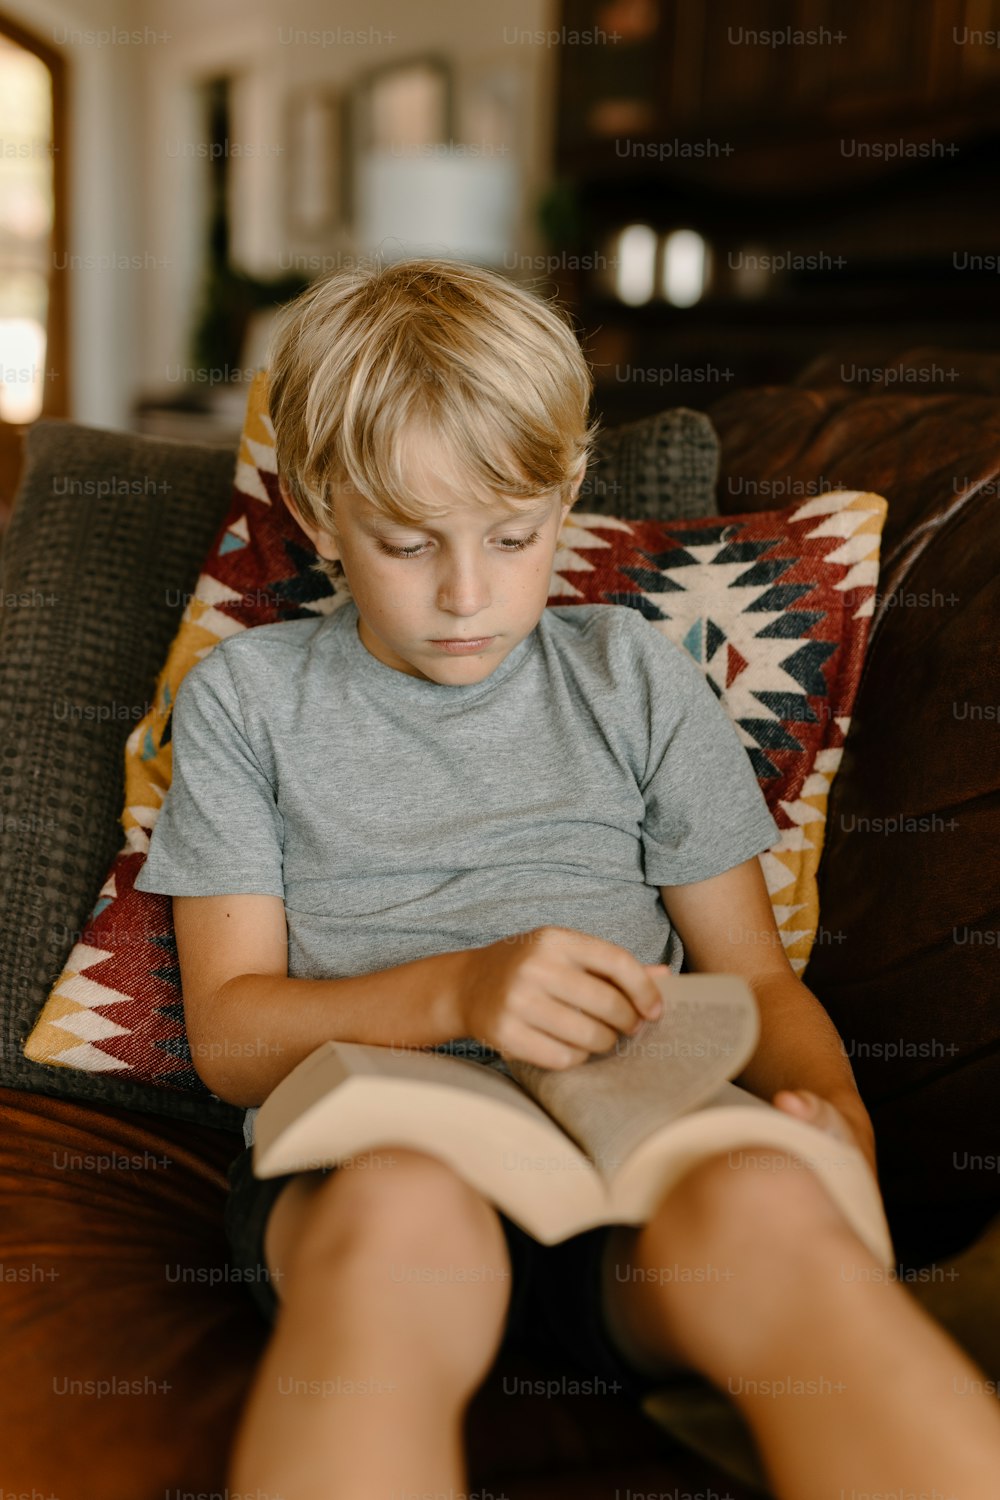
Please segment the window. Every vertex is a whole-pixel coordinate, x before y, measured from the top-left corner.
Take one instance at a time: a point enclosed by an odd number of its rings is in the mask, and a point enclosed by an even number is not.
[[[42,414],[67,415],[63,273],[58,268],[57,246],[62,234],[62,201],[64,170],[55,122],[61,119],[63,65],[57,55],[0,18],[0,422],[20,425],[30,423]]]

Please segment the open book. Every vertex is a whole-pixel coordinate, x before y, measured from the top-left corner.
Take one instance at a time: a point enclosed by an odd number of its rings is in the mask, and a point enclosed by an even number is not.
[[[726,974],[656,976],[664,1004],[662,1015],[602,1054],[566,1070],[547,1070],[515,1059],[503,1060],[512,1077],[480,1062],[421,1049],[329,1041],[320,1045],[275,1087],[255,1117],[253,1173],[260,1178],[349,1162],[360,1152],[402,1144],[443,1159],[477,1190],[538,1240],[549,1245],[601,1223],[645,1223],[667,1190],[698,1160],[726,1152],[733,1166],[758,1149],[778,1148],[817,1173],[855,1232],[887,1269],[896,1263],[878,1185],[860,1150],[794,1118],[729,1081],[743,1070],[757,1046],[759,1023],[756,1001],[745,980]]]

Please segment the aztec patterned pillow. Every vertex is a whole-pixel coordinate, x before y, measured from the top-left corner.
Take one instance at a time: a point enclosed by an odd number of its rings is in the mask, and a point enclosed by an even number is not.
[[[612,516],[571,512],[562,532],[551,581],[550,604],[601,602],[632,606],[691,654],[734,721],[782,836],[761,860],[783,945],[795,972],[803,972],[819,925],[816,873],[822,847],[828,794],[842,754],[861,671],[876,587],[886,501],[874,494],[844,491],[811,497],[779,512],[673,521],[625,520]],[[213,544],[156,686],[154,705],[126,742],[124,842],[61,974],[24,1046],[25,1055],[38,1063],[99,1072],[212,1097],[192,1066],[186,1035],[170,896],[133,889],[171,776],[171,707],[184,673],[220,640],[250,626],[334,612],[349,596],[313,569],[314,550],[279,496],[264,371],[252,384],[237,464],[233,502]]]

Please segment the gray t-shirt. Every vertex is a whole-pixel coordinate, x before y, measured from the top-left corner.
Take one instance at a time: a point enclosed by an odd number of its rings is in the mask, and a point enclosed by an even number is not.
[[[448,686],[397,671],[371,654],[357,635],[357,605],[349,598],[330,615],[259,626],[223,639],[189,670],[178,689],[172,717],[173,774],[136,887],[141,890],[182,895],[264,893],[282,897],[287,911],[289,977],[336,978],[380,971],[422,956],[479,946],[547,924],[570,928],[616,942],[646,964],[665,962],[678,971],[684,955],[657,888],[707,879],[774,845],[779,834],[734,726],[694,661],[632,607],[598,604],[548,606],[535,629],[481,683]],[[439,1047],[504,1070],[499,1054],[468,1037]],[[251,1145],[256,1107],[247,1110],[244,1137]]]

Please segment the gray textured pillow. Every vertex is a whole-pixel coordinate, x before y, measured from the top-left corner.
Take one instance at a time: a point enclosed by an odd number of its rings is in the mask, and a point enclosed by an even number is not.
[[[89,1100],[239,1129],[243,1112],[236,1107],[81,1071],[35,1064],[20,1049],[82,929],[121,842],[125,739],[149,707],[157,675],[230,499],[235,459],[231,451],[132,436],[46,419],[28,429],[25,472],[0,556],[0,1020],[0,1085]]]
[[[615,515],[623,519],[694,519],[716,513],[716,490],[720,457],[719,438],[705,413],[685,408],[673,408],[599,434],[594,457],[584,480],[576,508],[583,512]]]
[[[0,698],[0,995],[2,1034],[0,1085],[84,1099],[241,1130],[243,1110],[212,1098],[130,1082],[108,1074],[42,1065],[23,1057],[21,1049],[91,911],[121,842],[125,740],[146,711],[184,608],[229,508],[235,462],[234,452],[111,432],[45,419],[28,432],[26,468],[0,557]],[[719,444],[708,417],[677,408],[602,434],[580,494],[579,509],[631,518],[696,516],[714,513]]]

